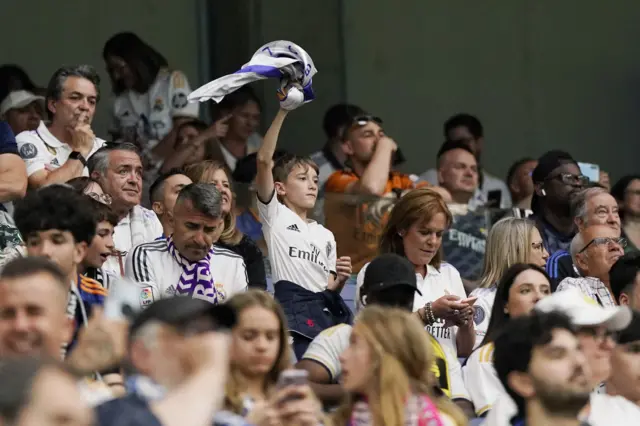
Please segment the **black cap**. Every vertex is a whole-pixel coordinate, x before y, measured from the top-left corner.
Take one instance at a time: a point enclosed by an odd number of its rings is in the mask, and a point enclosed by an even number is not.
[[[366,294],[376,291],[384,290],[398,286],[408,286],[414,289],[418,294],[423,295],[418,289],[416,275],[414,266],[405,258],[396,254],[391,253],[387,254],[383,254],[375,258],[366,268],[362,285],[360,290],[362,294]]]
[[[231,329],[236,323],[236,314],[233,308],[225,304],[215,305],[200,299],[195,299],[188,296],[176,296],[170,298],[158,300],[150,305],[140,313],[133,321],[130,327],[130,334],[134,334],[141,326],[150,321],[157,321],[168,325],[179,326],[183,325],[189,321],[207,315],[211,316],[220,329]]]
[[[640,341],[640,312],[636,311],[633,311],[631,321],[625,329],[620,332],[618,340],[618,344],[624,344],[633,342]]]
[[[538,164],[533,171],[531,176],[534,184],[544,182],[551,174],[557,168],[565,164],[572,163],[577,165],[577,163],[569,153],[559,150],[552,150],[543,154],[538,160]],[[532,211],[537,214],[540,214],[539,197],[534,191],[531,203]]]
[[[257,155],[255,152],[244,157],[238,161],[232,175],[234,182],[241,184],[251,184],[257,176]],[[275,150],[273,157],[274,162],[288,153],[283,150]]]

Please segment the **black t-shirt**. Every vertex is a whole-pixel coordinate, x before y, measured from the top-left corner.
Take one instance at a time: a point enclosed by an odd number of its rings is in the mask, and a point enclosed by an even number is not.
[[[218,241],[217,245],[228,249],[236,253],[242,257],[245,263],[249,287],[264,290],[268,289],[267,288],[266,276],[262,252],[253,240],[246,235],[244,235],[240,242],[236,245],[228,245]]]

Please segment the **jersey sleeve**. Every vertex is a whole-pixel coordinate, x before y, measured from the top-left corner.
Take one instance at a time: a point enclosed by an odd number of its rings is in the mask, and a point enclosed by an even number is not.
[[[325,185],[325,192],[341,193],[345,193],[347,189],[353,182],[357,182],[358,178],[355,174],[342,171],[337,171],[330,175]]]
[[[505,391],[498,377],[493,364],[493,344],[489,344],[482,347],[473,353],[468,360],[463,370],[464,383],[474,405],[477,415],[481,416],[491,409],[494,404]]]
[[[256,195],[259,219],[263,226],[272,227],[278,215],[279,211],[281,207],[274,189],[273,193],[270,200],[266,203],[262,202],[258,196]]]
[[[198,118],[199,112],[199,102],[188,102],[188,96],[191,92],[191,90],[186,75],[180,71],[174,71],[171,76],[169,91],[171,106],[171,114],[172,118],[183,117]]]
[[[27,174],[29,177],[38,171],[45,170],[45,167],[48,162],[46,156],[47,150],[43,143],[35,134],[35,132],[21,132],[16,138],[19,153],[21,157],[25,162],[27,170]]]
[[[157,288],[157,281],[155,272],[149,256],[149,252],[146,250],[144,245],[139,245],[128,253],[125,260],[125,276],[139,283],[147,283]]]
[[[443,351],[446,357],[450,382],[451,399],[463,399],[471,401],[471,398],[464,382],[461,364],[456,355],[450,347],[441,345]]]
[[[322,331],[309,345],[306,352],[301,358],[314,361],[325,367],[329,373],[332,381],[336,381],[341,373],[341,366],[339,358],[340,354],[348,347],[351,331],[351,327],[345,324],[341,324]]]
[[[235,276],[234,281],[231,292],[229,296],[239,293],[247,291],[248,287],[248,278],[246,264],[242,258],[238,258],[237,262],[237,266],[235,269]]]
[[[363,283],[365,272],[368,265],[369,264],[365,264],[361,269],[356,278],[356,288],[355,301],[356,311],[359,311],[364,308],[363,304],[361,302],[360,293],[360,289]]]

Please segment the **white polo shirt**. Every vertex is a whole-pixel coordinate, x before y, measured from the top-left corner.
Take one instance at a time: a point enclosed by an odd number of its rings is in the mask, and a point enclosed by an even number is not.
[[[467,297],[460,275],[456,268],[447,263],[443,262],[440,266],[440,271],[430,265],[427,266],[427,275],[423,278],[421,274],[416,274],[418,288],[423,296],[415,293],[413,311],[416,311],[425,306],[427,302],[432,302],[447,294],[457,296],[463,299]],[[426,326],[427,331],[438,340],[443,347],[448,347],[457,355],[456,337],[458,326],[444,327],[445,322],[442,320],[437,320],[435,324]],[[362,309],[359,296],[365,273],[368,264],[366,264],[358,274],[357,278],[356,301],[357,310]]]
[[[350,336],[352,331],[352,326],[345,324],[340,324],[322,331],[310,344],[303,356],[302,359],[307,359],[318,363],[327,369],[333,382],[338,382],[342,372],[339,357],[346,350],[349,345]],[[447,367],[448,380],[450,389],[443,389],[452,399],[462,399],[471,400],[464,384],[461,367],[456,355],[449,349],[440,345],[443,353],[437,355],[436,359],[444,357],[446,361]],[[438,348],[436,344],[433,348]]]
[[[32,131],[25,131],[16,136],[16,140],[20,155],[25,162],[27,169],[27,175],[30,176],[41,170],[52,171],[62,166],[67,160],[73,149],[67,144],[62,142],[52,135],[43,121],[41,121],[37,129]],[[99,138],[95,138],[92,150],[87,158],[104,145],[105,141]],[[85,166],[82,176],[87,176],[90,174]]]
[[[183,270],[181,266],[168,251],[168,245],[165,239],[139,245],[130,252],[126,259],[125,276],[138,283],[141,289],[140,296],[140,303],[143,308],[155,300],[174,296]],[[248,282],[245,263],[241,256],[225,248],[214,246],[214,251],[210,263],[210,269],[211,275],[214,279],[214,284],[223,301],[227,300],[233,295],[247,290]]]
[[[257,203],[260,221],[263,226],[263,232],[268,248],[274,285],[283,280],[290,281],[312,292],[320,292],[327,289],[330,274],[336,272],[336,243],[333,233],[318,223],[312,220],[304,221],[296,214],[287,207],[279,202],[274,192],[270,201],[266,204],[262,203],[258,198]]]
[[[199,102],[189,103],[187,98],[191,91],[188,81],[184,73],[177,71],[171,72],[163,68],[158,74],[154,82],[146,93],[140,94],[133,91],[128,91],[119,95],[114,102],[113,112],[116,127],[120,130],[131,129],[143,134],[150,140],[158,141],[165,137],[172,129],[174,117],[185,117],[198,118],[199,110]]]

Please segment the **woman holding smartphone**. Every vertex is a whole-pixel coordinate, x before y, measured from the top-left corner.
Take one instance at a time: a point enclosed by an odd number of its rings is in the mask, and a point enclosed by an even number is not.
[[[283,425],[318,426],[322,415],[322,408],[308,385],[303,372],[287,370],[292,366],[288,329],[285,316],[278,302],[269,294],[260,290],[250,290],[233,296],[227,303],[236,310],[238,322],[232,331],[231,368],[225,399],[225,409],[245,417],[248,423],[258,426],[272,426]]]

